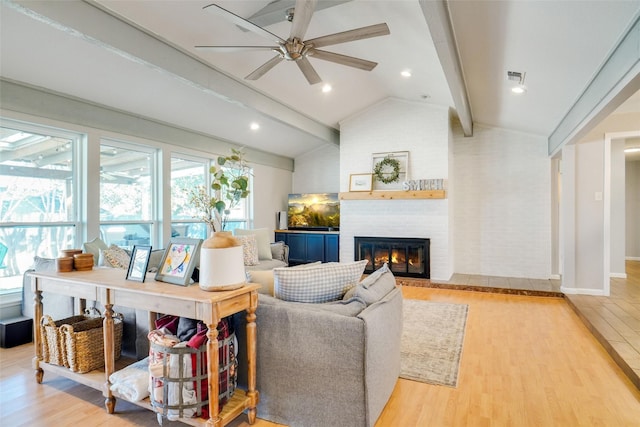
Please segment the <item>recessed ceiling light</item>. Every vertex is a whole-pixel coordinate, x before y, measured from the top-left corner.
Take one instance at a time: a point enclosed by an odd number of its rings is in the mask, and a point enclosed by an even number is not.
[[[332,86],[329,84],[324,84],[322,88],[322,92],[325,93],[331,92],[332,90]]]
[[[250,129],[256,131],[254,130],[258,130],[260,127],[260,125],[258,123],[254,122],[250,124]]]
[[[401,72],[401,76],[405,77],[406,78],[412,77],[411,76],[412,74],[410,70],[405,70]]]

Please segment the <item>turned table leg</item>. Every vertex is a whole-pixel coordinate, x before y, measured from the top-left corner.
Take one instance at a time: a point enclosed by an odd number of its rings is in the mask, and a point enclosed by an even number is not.
[[[105,310],[103,323],[104,345],[105,369],[105,383],[104,388],[105,402],[105,406],[109,414],[113,414],[115,409],[115,399],[110,388],[111,384],[109,378],[115,369],[114,335],[113,304],[105,304]]]
[[[38,384],[42,384],[44,372],[39,363],[42,361],[42,338],[40,325],[43,311],[42,300],[42,291],[37,288],[37,279],[33,276],[31,279],[31,289],[34,293],[34,311],[33,332],[35,351],[35,355],[32,364],[35,371],[35,377]]]
[[[246,319],[247,349],[248,377],[248,388],[247,395],[250,401],[250,405],[248,409],[248,420],[250,424],[254,424],[256,417],[256,407],[258,403],[259,396],[256,390],[256,356],[257,352],[256,347],[257,336],[256,325],[256,316],[255,312],[257,308],[257,292],[251,293],[251,302],[250,307],[246,310],[247,314]]]

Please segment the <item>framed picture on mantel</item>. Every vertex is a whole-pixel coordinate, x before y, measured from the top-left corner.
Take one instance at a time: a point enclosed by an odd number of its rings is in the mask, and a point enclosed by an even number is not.
[[[392,152],[372,153],[373,190],[402,190],[402,182],[409,179],[409,151]]]
[[[372,190],[373,176],[371,173],[367,173],[363,174],[350,174],[349,191],[352,192],[367,192]]]

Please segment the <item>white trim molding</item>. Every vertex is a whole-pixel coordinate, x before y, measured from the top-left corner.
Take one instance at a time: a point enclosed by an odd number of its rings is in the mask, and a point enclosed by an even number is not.
[[[606,296],[603,291],[602,289],[597,289],[577,288],[573,288],[561,287],[560,289],[562,293],[566,294],[579,295],[603,296]]]

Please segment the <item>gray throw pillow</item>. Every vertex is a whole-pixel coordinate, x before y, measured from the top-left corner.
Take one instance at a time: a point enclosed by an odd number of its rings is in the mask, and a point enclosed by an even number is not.
[[[370,275],[368,276],[357,285],[351,289],[344,295],[343,299],[348,299],[354,297],[361,298],[368,305],[376,302],[380,300],[392,290],[396,288],[396,281],[386,262],[383,266]]]

